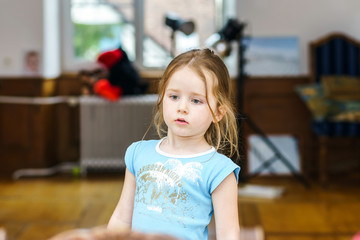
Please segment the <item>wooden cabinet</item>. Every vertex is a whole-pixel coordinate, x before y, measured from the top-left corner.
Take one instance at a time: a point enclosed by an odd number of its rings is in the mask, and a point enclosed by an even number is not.
[[[25,168],[43,168],[52,166],[64,161],[77,161],[79,158],[79,108],[77,105],[71,105],[64,101],[53,101],[59,99],[56,98],[58,81],[34,78],[18,79],[0,79],[0,176],[11,176],[14,171]]]
[[[2,166],[1,169],[1,174],[10,174],[18,168],[30,168],[47,167],[55,163],[57,159],[56,158],[56,121],[54,121],[54,107],[52,106],[31,105],[23,104],[0,104],[0,157]]]

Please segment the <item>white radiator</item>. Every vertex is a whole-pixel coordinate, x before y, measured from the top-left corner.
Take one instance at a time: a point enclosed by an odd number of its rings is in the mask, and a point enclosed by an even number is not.
[[[153,115],[153,110],[156,104],[157,95],[150,95],[132,96],[124,96],[115,102],[111,102],[99,97],[93,96],[80,98],[80,143],[81,147],[80,158],[80,166],[82,174],[86,174],[88,170],[92,169],[97,170],[108,170],[121,169],[125,167],[124,158],[125,152],[127,148],[132,142],[141,140],[149,126]],[[153,126],[144,139],[157,138]]]

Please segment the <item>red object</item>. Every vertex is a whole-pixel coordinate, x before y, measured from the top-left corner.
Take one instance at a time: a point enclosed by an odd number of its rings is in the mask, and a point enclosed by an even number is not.
[[[119,88],[121,87],[111,85],[109,81],[106,79],[99,79],[94,85],[94,92],[99,95],[111,101],[115,101],[119,99],[123,92],[122,88]]]
[[[98,57],[97,61],[107,67],[107,69],[109,69],[117,63],[123,56],[123,52],[119,49],[115,49],[115,50],[108,51],[100,54]]]
[[[360,232],[359,232],[353,236],[352,240],[360,240]]]

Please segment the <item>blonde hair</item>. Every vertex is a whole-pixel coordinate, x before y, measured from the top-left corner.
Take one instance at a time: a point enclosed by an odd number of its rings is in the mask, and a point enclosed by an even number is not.
[[[232,105],[230,87],[230,77],[227,68],[222,59],[209,49],[195,49],[181,54],[174,58],[167,67],[159,83],[157,105],[156,103],[155,113],[153,121],[158,134],[160,138],[164,137],[167,132],[167,127],[163,118],[163,100],[165,91],[168,84],[169,80],[175,72],[184,67],[187,67],[191,69],[204,81],[205,87],[207,90],[207,84],[205,74],[205,72],[212,74],[214,80],[213,87],[213,94],[217,102],[217,108],[221,107],[224,111],[224,117],[219,121],[214,121],[207,130],[204,137],[208,143],[216,148],[219,152],[231,157],[239,158],[238,143],[238,131],[234,109]],[[207,100],[209,108],[215,120],[215,115]],[[208,98],[208,94],[206,91],[206,98]]]

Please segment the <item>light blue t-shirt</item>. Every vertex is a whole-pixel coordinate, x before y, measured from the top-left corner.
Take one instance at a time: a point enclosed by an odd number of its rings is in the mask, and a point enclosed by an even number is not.
[[[136,142],[129,146],[125,155],[125,161],[127,169],[135,176],[136,182],[136,188],[132,224],[132,230],[148,233],[159,233],[172,235],[181,239],[208,239],[208,228],[213,212],[213,208],[211,194],[216,188],[229,174],[234,173],[237,180],[239,174],[240,168],[230,159],[223,155],[216,152],[214,148],[202,153],[191,155],[173,155],[162,152],[159,147],[161,140],[144,141]]]

